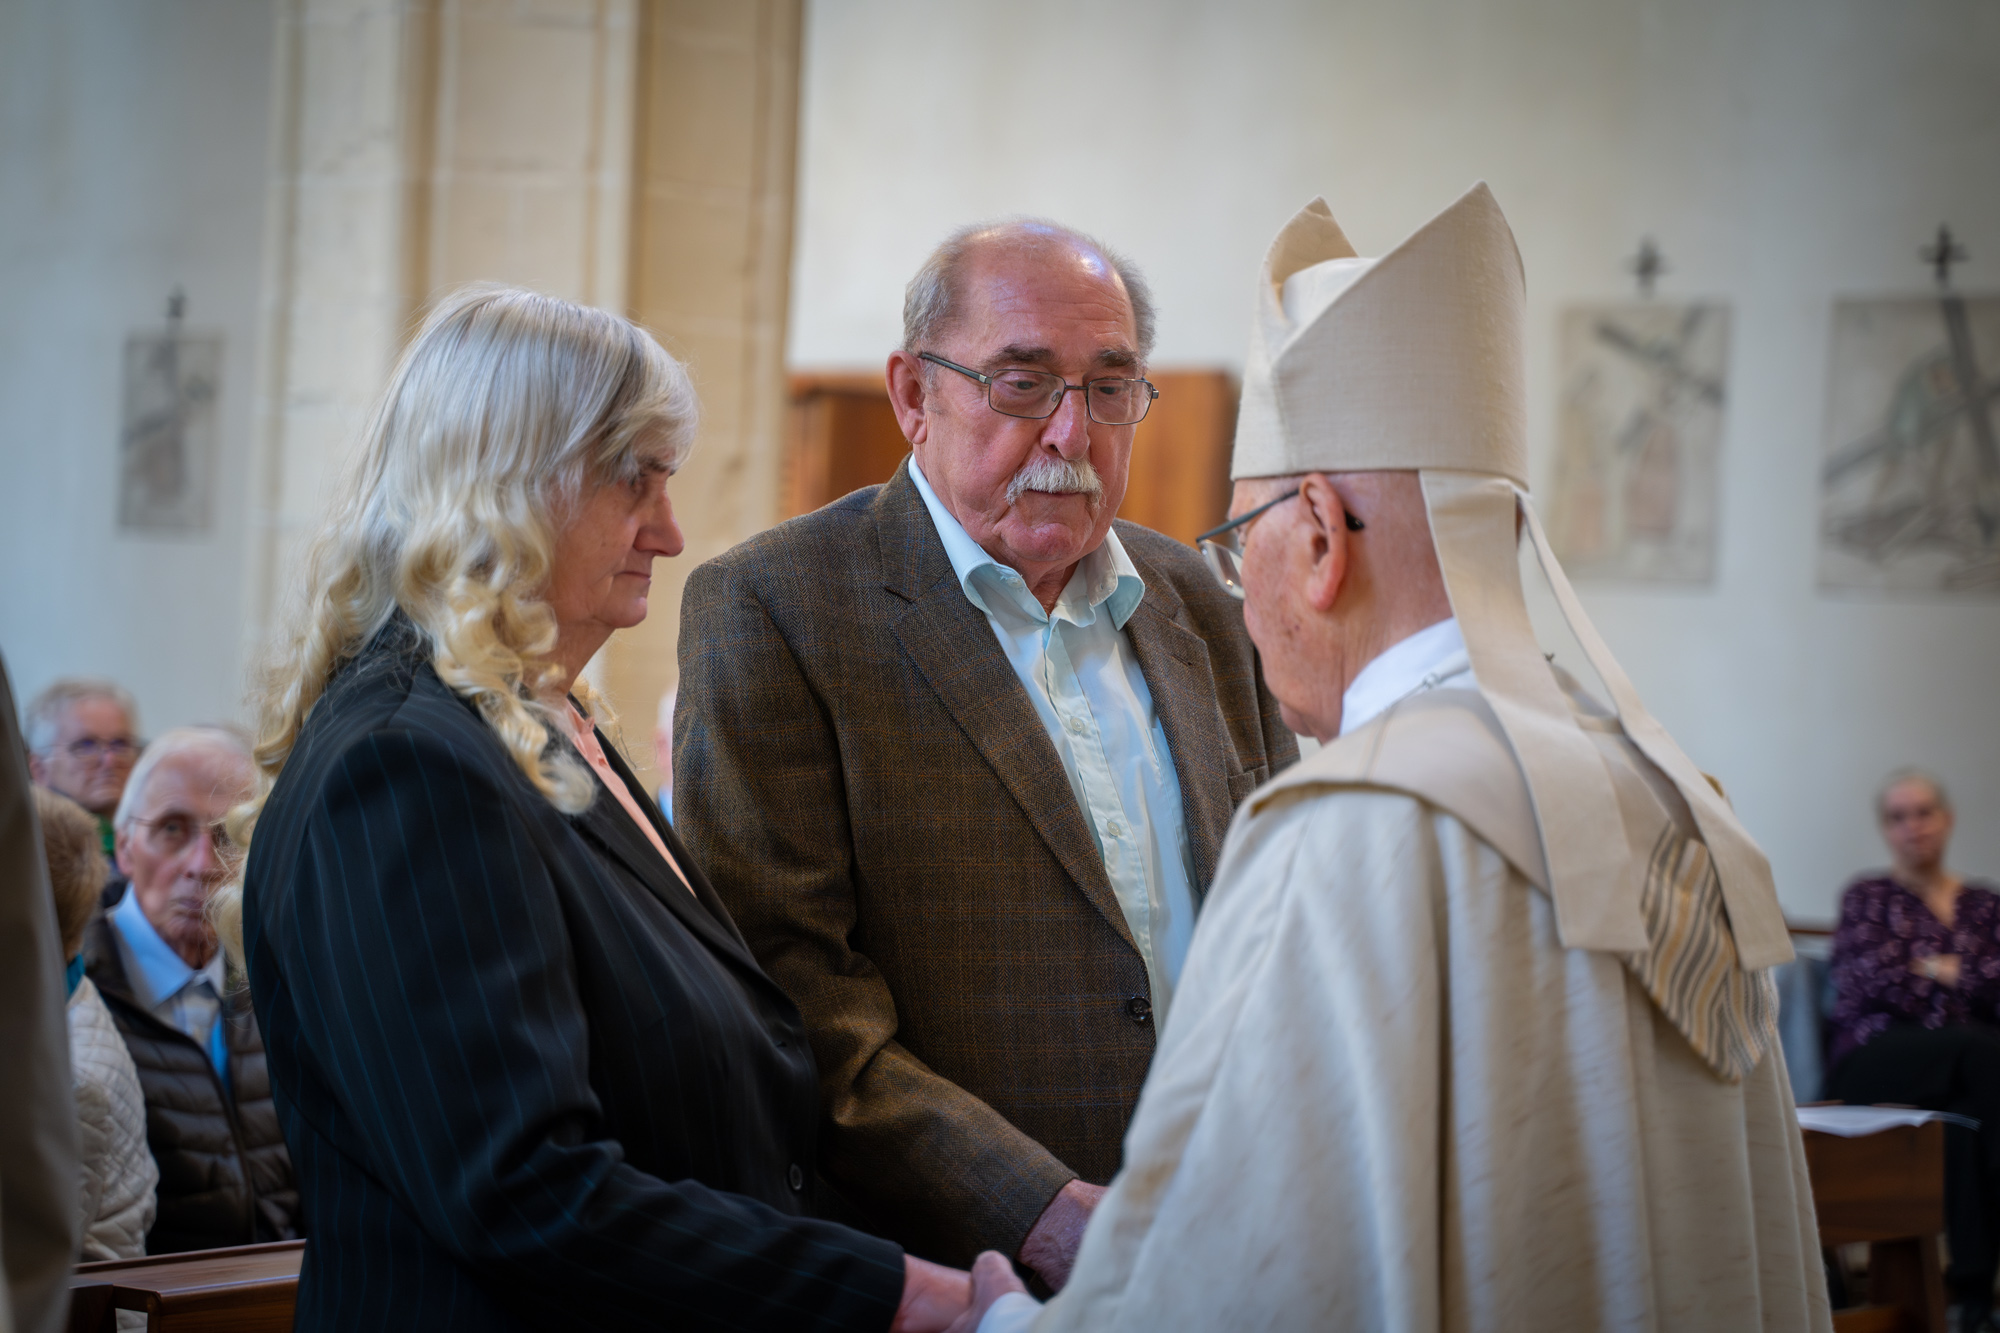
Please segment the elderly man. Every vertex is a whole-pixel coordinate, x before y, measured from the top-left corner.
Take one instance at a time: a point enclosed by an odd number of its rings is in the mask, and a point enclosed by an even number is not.
[[[904,345],[887,360],[888,394],[914,453],[890,480],[760,536],[696,570],[684,593],[675,821],[764,965],[805,1012],[828,1116],[821,1162],[863,1222],[928,1257],[960,1263],[996,1247],[1060,1286],[1088,1212],[1111,1175],[1232,809],[1297,752],[1258,676],[1239,610],[1186,546],[1114,518],[1125,487],[1134,429],[1154,396],[1143,376],[1154,317],[1138,274],[1096,242],[1050,223],[1020,222],[966,228],[935,251],[907,289]]]
[[[1766,862],[1714,788],[1649,716],[1576,602],[1527,501],[1521,351],[1523,276],[1510,231],[1482,185],[1380,260],[1360,260],[1317,200],[1283,230],[1267,260],[1236,443],[1234,521],[1213,550],[1219,576],[1246,596],[1248,625],[1288,719],[1325,742],[1322,751],[1252,797],[1236,824],[1116,1180],[1091,1224],[1068,1289],[1042,1310],[1017,1291],[963,1322],[998,1329],[1824,1330],[1829,1320],[1804,1155],[1776,1037],[1768,967],[1790,953]],[[1517,523],[1526,530],[1563,614],[1610,701],[1602,706],[1543,656],[1530,625],[1517,564]],[[975,1269],[980,1305],[1014,1282],[994,1255]]]
[[[76,802],[97,817],[105,857],[114,856],[112,818],[138,755],[136,704],[129,693],[111,681],[83,678],[60,678],[42,691],[29,703],[26,720],[30,775],[34,782]]]
[[[208,900],[227,873],[228,841],[220,822],[252,790],[253,762],[243,740],[223,728],[193,727],[168,731],[153,742],[137,765],[115,814],[117,861],[131,885],[114,907],[91,925],[84,942],[85,967],[128,1045],[145,1095],[149,1145],[159,1168],[157,1215],[147,1237],[147,1251],[154,1254],[288,1239],[296,1236],[297,1190],[271,1096],[264,1052],[246,988],[225,979],[223,954],[205,916]]]

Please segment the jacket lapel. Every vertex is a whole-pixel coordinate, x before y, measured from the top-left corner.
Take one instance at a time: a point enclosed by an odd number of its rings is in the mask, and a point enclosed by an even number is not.
[[[875,501],[885,588],[910,605],[892,624],[906,654],[1078,887],[1128,944],[1136,946],[1057,753],[984,616],[964,595],[921,498],[909,476],[906,460]]]
[[[707,946],[759,976],[764,976],[717,895],[616,749],[600,730],[597,739],[612,767],[660,835],[695,892],[691,896],[609,791],[604,791],[584,812],[571,817],[572,825],[637,878]]]
[[[1183,608],[1167,579],[1142,572],[1148,590],[1125,626],[1167,740],[1181,790],[1183,817],[1193,863],[1193,891],[1199,905],[1213,877],[1219,854],[1218,831],[1226,829],[1232,813],[1224,756],[1230,748],[1224,733],[1206,641],[1177,621]]]

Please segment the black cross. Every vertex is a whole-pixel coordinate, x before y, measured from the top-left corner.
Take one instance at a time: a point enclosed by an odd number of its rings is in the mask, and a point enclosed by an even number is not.
[[[1651,237],[1643,237],[1637,254],[1625,264],[1626,269],[1635,274],[1642,296],[1648,298],[1653,297],[1656,278],[1669,271],[1662,255]]]
[[[1968,260],[1969,254],[1951,233],[1947,225],[1941,224],[1934,243],[1920,249],[1920,259],[1933,267],[1937,283],[1941,289],[1949,289],[1951,265]]]

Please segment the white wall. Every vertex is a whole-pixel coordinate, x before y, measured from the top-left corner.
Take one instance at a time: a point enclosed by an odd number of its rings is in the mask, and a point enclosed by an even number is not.
[[[791,356],[794,366],[877,366],[899,335],[900,288],[930,245],[958,223],[1009,212],[1043,213],[1100,234],[1148,271],[1162,307],[1158,363],[1240,363],[1257,269],[1273,233],[1300,204],[1323,192],[1362,253],[1379,253],[1482,177],[1510,214],[1529,271],[1531,432],[1539,471],[1550,457],[1556,307],[1631,292],[1619,266],[1645,232],[1658,237],[1673,268],[1661,294],[1726,298],[1737,311],[1724,457],[1721,567],[1712,589],[1669,592],[1607,584],[1583,589],[1591,613],[1649,702],[1699,763],[1720,775],[1773,859],[1786,909],[1801,917],[1830,917],[1846,875],[1883,860],[1867,808],[1871,788],[1889,767],[1914,761],[1941,773],[1961,806],[1954,860],[1966,872],[2000,874],[2000,604],[1827,595],[1815,589],[1816,488],[1833,296],[1923,289],[1915,249],[1947,218],[1972,250],[1965,286],[2000,289],[2000,9],[1986,0],[1658,0],[1420,0],[1392,5],[1158,0],[1145,6],[1022,0],[1003,9],[902,0],[812,0],[807,38]]]
[[[61,673],[109,674],[134,689],[148,733],[185,722],[234,718],[241,714],[246,491],[265,186],[272,28],[269,0],[8,0],[0,6],[0,461],[0,644],[21,701]],[[122,346],[129,331],[163,329],[166,299],[177,284],[187,292],[189,331],[220,331],[224,338],[214,524],[206,533],[170,536],[120,534],[116,525]]]

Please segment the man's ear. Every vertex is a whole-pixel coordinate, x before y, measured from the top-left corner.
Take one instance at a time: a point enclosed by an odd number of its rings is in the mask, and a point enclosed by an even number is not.
[[[906,440],[914,446],[923,443],[927,437],[927,415],[925,409],[925,366],[911,354],[900,349],[890,354],[884,370],[890,403]]]
[[[1350,535],[1346,522],[1347,511],[1343,498],[1324,473],[1311,473],[1301,481],[1301,500],[1307,513],[1306,533],[1312,544],[1312,559],[1303,590],[1309,605],[1322,614],[1330,612],[1339,596],[1351,564]]]
[[[132,875],[127,863],[126,854],[131,833],[128,827],[114,830],[114,849],[113,861],[118,871],[129,879]]]
[[[31,782],[37,785],[46,786],[46,767],[40,755],[30,751],[27,757]]]

